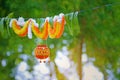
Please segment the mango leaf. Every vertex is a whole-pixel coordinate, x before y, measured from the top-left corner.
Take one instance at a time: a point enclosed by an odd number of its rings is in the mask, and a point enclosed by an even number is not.
[[[10,28],[9,24],[12,17],[13,17],[13,13],[11,13],[6,17],[4,19],[4,28],[3,26],[4,30],[4,35],[6,38],[10,37]]]
[[[3,37],[4,31],[4,19],[3,17],[0,21],[0,32]]]
[[[69,14],[67,14],[65,15],[66,21],[66,25],[68,28],[70,35],[74,36],[73,35],[72,23],[73,13]]]

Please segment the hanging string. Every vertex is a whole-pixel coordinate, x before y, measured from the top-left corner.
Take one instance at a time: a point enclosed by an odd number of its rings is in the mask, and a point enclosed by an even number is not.
[[[68,13],[64,15],[68,15],[74,13],[78,13],[87,12],[89,10],[96,10],[101,8],[113,6],[120,5],[120,2],[116,2],[114,3],[106,4],[102,6],[99,6],[85,10],[82,10],[69,13]],[[0,18],[1,19],[5,18],[6,19],[12,19],[14,18],[10,18],[2,17],[4,18]],[[44,18],[32,18],[35,19],[46,19]],[[28,18],[23,18],[26,19],[30,19]]]

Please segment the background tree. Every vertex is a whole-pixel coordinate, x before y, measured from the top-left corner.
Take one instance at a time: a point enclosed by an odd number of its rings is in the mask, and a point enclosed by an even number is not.
[[[35,46],[39,43],[45,43],[47,42],[36,38],[35,35],[30,41],[27,37],[23,38],[18,37],[9,26],[9,24],[10,18],[14,17],[17,18],[21,16],[27,18],[34,18],[38,21],[37,22],[41,23],[41,19],[38,18],[44,18],[48,16],[53,16],[62,12],[66,14],[65,16],[66,18],[66,23],[65,30],[63,36],[59,39],[52,39],[48,38],[47,43],[47,44],[50,48],[50,45],[54,45],[54,49],[51,49],[51,59],[53,62],[56,55],[55,56],[56,51],[61,49],[63,46],[67,46],[70,51],[71,49],[72,60],[74,60],[74,62],[78,64],[78,72],[80,76],[80,79],[82,80],[82,64],[81,59],[83,42],[84,43],[88,46],[86,46],[88,56],[91,57],[95,58],[94,64],[97,66],[104,75],[104,80],[107,80],[109,75],[107,71],[110,70],[114,75],[114,79],[118,80],[120,79],[119,75],[120,75],[119,69],[120,65],[119,60],[120,62],[120,53],[119,55],[120,49],[119,51],[120,45],[120,33],[119,35],[120,25],[119,21],[120,19],[119,15],[120,13],[120,8],[118,0],[106,0],[108,1],[100,0],[92,0],[94,1],[85,0],[80,2],[79,0],[55,0],[57,1],[51,0],[36,0],[38,1],[30,0],[0,0],[0,17],[4,17],[6,18],[1,18],[0,23],[0,60],[2,65],[0,65],[0,76],[1,74],[0,80],[13,80],[14,78],[15,72],[15,68],[23,59],[19,57],[24,54],[28,56],[28,60],[26,61],[30,66],[30,71],[32,70],[32,66],[35,64],[35,60],[32,53]],[[58,76],[63,76],[64,79],[64,76],[56,69],[56,71],[58,79],[59,80],[62,78]],[[64,39],[65,40],[67,41],[67,44],[62,43]],[[4,64],[5,60],[6,64]],[[6,66],[2,66],[3,64]],[[108,5],[105,4],[110,4]]]

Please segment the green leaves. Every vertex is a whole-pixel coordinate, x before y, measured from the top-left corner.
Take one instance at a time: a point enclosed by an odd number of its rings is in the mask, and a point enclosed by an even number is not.
[[[11,14],[10,12],[6,18],[9,19],[7,18],[12,18],[14,15],[13,11]]]
[[[73,12],[65,15],[66,21],[66,27],[68,28],[69,34],[73,36],[74,37],[78,36],[80,33],[80,28],[78,20],[78,12]]]
[[[11,14],[8,14],[8,16],[4,18],[1,18],[0,23],[0,31],[1,35],[5,37],[6,38],[10,37],[10,29],[9,24],[10,20],[13,16],[13,13],[9,13]]]

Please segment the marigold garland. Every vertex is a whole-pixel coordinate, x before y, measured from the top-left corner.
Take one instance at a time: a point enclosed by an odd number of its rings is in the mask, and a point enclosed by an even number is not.
[[[49,24],[49,20],[47,17],[43,24],[42,29],[43,27],[42,31],[37,27],[39,26],[35,24],[37,24],[35,20],[31,19],[27,20],[29,21],[24,22],[24,25],[18,24],[18,21],[16,19],[12,19],[10,23],[10,25],[13,29],[15,33],[21,37],[25,37],[28,33],[29,32],[30,32],[28,28],[30,27],[32,32],[31,33],[33,32],[36,37],[37,35],[37,37],[42,39],[45,40],[49,37],[48,36],[51,38],[60,38],[63,33],[64,30],[65,20],[64,14],[59,14],[61,15],[57,16],[54,17],[52,27],[50,23]]]
[[[17,20],[15,19],[13,19],[11,23],[11,25],[13,29],[16,34],[22,37],[26,36],[26,35],[28,31],[28,26],[30,22],[30,20],[26,21],[22,29],[21,26],[17,24]]]
[[[53,22],[53,26],[52,28],[50,24],[48,24],[48,29],[49,37],[52,38],[60,38],[64,30],[65,20],[64,15],[62,14],[58,15],[60,16],[55,16],[53,20],[54,24]]]
[[[43,25],[42,27],[43,27],[42,31],[40,30],[39,30],[38,26],[35,25],[33,21],[32,22],[32,30],[35,36],[37,36],[37,37],[42,39],[45,40],[48,38],[48,21],[46,20]]]

